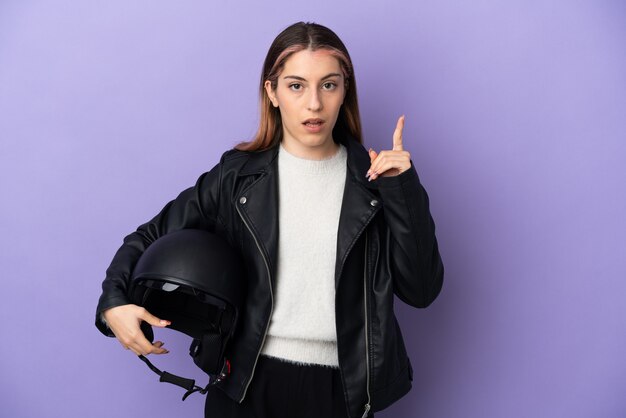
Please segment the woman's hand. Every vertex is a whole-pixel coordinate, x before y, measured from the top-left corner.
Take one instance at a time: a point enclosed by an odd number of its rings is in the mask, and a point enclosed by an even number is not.
[[[402,139],[402,133],[404,125],[404,114],[398,120],[393,136],[393,146],[392,150],[383,150],[379,154],[370,148],[369,152],[371,163],[370,169],[366,173],[369,182],[381,176],[385,177],[392,176],[397,176],[411,167],[410,156],[410,152],[403,150]]]
[[[146,338],[140,328],[141,322],[144,321],[151,325],[163,328],[171,324],[169,321],[159,319],[148,312],[145,308],[132,304],[128,304],[111,308],[104,311],[103,315],[108,326],[125,349],[129,349],[138,355],[159,354],[167,354],[169,351],[163,348],[164,343],[160,341],[152,343]]]

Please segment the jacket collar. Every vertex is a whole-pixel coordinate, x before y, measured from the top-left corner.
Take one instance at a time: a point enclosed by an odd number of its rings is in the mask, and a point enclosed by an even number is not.
[[[375,182],[368,182],[365,175],[370,166],[370,159],[367,150],[352,137],[343,137],[338,141],[347,148],[347,168],[354,180],[365,188],[374,190],[377,189]],[[250,156],[245,164],[239,172],[240,176],[252,175],[265,173],[276,168],[275,162],[278,154],[279,144],[277,144],[264,150],[250,153]]]

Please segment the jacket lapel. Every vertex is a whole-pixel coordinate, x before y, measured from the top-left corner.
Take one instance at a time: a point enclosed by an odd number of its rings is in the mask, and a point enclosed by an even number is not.
[[[345,261],[350,251],[371,220],[381,207],[381,203],[377,196],[371,191],[377,188],[374,184],[367,181],[365,175],[370,165],[369,155],[362,145],[352,138],[348,138],[341,143],[347,148],[347,160],[346,181],[340,214],[337,239],[337,248],[335,272],[335,288],[337,289]]]
[[[253,176],[252,182],[240,192],[236,202],[249,227],[254,239],[268,261],[271,277],[275,278],[277,254],[278,234],[278,205],[277,154],[278,148],[276,146],[260,152],[253,153],[239,173],[239,177]]]

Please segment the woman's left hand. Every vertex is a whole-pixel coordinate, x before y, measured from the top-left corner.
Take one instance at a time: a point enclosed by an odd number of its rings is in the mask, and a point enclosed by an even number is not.
[[[379,177],[397,176],[411,167],[410,156],[410,152],[403,150],[402,139],[402,133],[404,125],[404,114],[398,120],[393,136],[393,150],[384,150],[379,153],[370,148],[369,152],[371,163],[370,169],[367,171],[366,176],[369,182]]]

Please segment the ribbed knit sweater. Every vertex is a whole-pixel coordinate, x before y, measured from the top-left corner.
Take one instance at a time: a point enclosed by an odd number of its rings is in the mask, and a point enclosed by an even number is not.
[[[274,290],[274,307],[262,354],[297,363],[316,364],[338,367],[335,320],[335,266],[338,224],[346,176],[346,148],[341,144],[339,151],[330,158],[319,160],[302,159],[291,154],[281,145],[278,156],[279,190],[279,236],[276,284]]]

